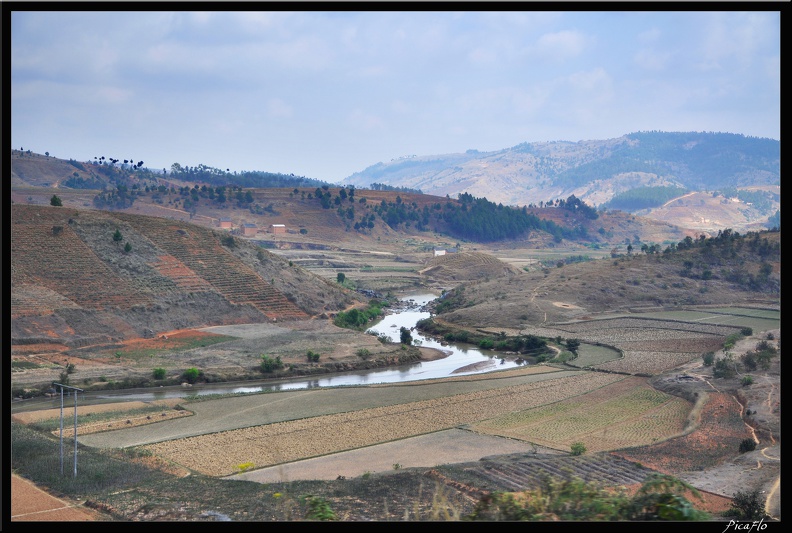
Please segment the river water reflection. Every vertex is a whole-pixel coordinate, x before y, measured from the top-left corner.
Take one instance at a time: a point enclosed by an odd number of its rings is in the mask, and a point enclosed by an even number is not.
[[[325,377],[299,378],[293,380],[240,385],[213,384],[193,387],[189,389],[170,389],[152,392],[148,389],[121,394],[97,395],[97,399],[112,397],[116,400],[138,400],[147,401],[196,395],[240,393],[254,393],[268,391],[284,391],[327,387],[348,386],[406,382],[460,375],[476,374],[516,367],[525,363],[515,357],[505,357],[497,352],[450,344],[444,345],[413,330],[410,334],[424,347],[435,348],[451,353],[445,358],[384,369],[349,372]],[[419,320],[430,317],[430,312],[421,309],[437,297],[432,294],[416,294],[407,296],[402,300],[407,304],[373,325],[368,330],[376,334],[383,334],[398,342],[401,327],[413,328]],[[472,364],[477,368],[469,368]]]

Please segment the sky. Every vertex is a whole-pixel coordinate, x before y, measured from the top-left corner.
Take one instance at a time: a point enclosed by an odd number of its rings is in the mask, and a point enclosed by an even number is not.
[[[780,140],[780,11],[415,11],[139,11],[70,11],[11,11],[11,147],[83,162],[98,157],[138,160],[151,169],[204,165],[225,170],[279,172],[337,183],[369,166],[401,157],[504,149],[526,142],[610,139],[639,131],[713,131]]]

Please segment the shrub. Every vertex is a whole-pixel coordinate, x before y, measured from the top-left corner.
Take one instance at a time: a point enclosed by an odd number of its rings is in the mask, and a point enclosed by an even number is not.
[[[164,379],[166,375],[166,370],[163,368],[159,368],[159,367],[153,369],[153,377],[156,379],[161,380],[159,379]]]
[[[748,386],[752,384],[753,384],[753,380],[752,376],[748,375],[747,375],[742,378],[741,383],[744,386]]]
[[[320,354],[309,350],[307,353],[307,357],[309,362],[318,362],[320,358]]]
[[[357,350],[356,355],[362,358],[366,358],[370,355],[370,351],[366,348],[362,348]]]
[[[756,444],[754,440],[750,438],[746,438],[741,441],[739,447],[739,452],[744,453],[754,451],[756,447]]]
[[[393,342],[393,339],[389,336],[384,333],[381,333],[377,334],[372,332],[368,332],[376,336],[378,341],[382,344],[389,344]]]
[[[247,463],[242,463],[236,466],[236,469],[241,472],[245,472],[254,468],[254,463],[250,462],[245,462]]]
[[[765,509],[760,497],[760,491],[757,489],[752,491],[738,492],[733,495],[731,509],[726,513],[735,514],[740,518],[748,520],[755,520],[762,519],[766,517]]]
[[[479,341],[479,347],[483,349],[489,349],[493,348],[494,344],[493,340],[488,338],[484,338]]]
[[[197,369],[193,367],[185,370],[182,376],[188,383],[192,384],[196,383],[201,376],[202,376],[202,372]]]
[[[308,509],[306,513],[306,518],[310,520],[317,520],[324,521],[337,520],[337,517],[330,505],[324,498],[316,497],[309,495],[305,497],[305,499]]]
[[[713,376],[716,378],[729,378],[733,377],[736,373],[735,366],[734,362],[730,354],[725,357],[717,360],[714,365]]]
[[[586,448],[584,444],[580,442],[576,442],[571,445],[571,451],[572,455],[579,456],[577,455],[582,455],[586,452]]]
[[[746,369],[751,371],[756,370],[757,366],[757,361],[755,352],[745,352],[740,358],[743,365]]]
[[[625,492],[614,491],[604,488],[593,482],[587,482],[577,477],[565,480],[548,477],[543,478],[539,488],[525,491],[518,500],[513,493],[495,492],[484,497],[479,501],[473,514],[465,516],[463,520],[510,521],[605,521],[708,520],[710,515],[695,509],[685,495],[690,494],[700,499],[701,495],[694,487],[673,477],[659,474],[649,476],[634,497],[628,497]]]
[[[383,314],[381,303],[372,301],[365,310],[353,309],[346,312],[339,312],[334,319],[334,324],[339,327],[360,330],[373,319],[378,317]]]
[[[708,367],[713,365],[715,357],[715,356],[714,352],[705,352],[702,357],[704,366]]]
[[[400,329],[400,341],[402,345],[412,345],[413,340],[409,329],[403,326]]]
[[[269,355],[261,354],[262,361],[260,367],[262,372],[269,373],[283,368],[283,364],[281,360],[280,355],[274,358],[267,356]]]

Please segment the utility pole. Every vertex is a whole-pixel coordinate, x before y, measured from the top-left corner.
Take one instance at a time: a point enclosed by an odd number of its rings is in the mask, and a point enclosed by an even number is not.
[[[59,387],[60,389],[61,404],[60,411],[60,458],[61,474],[63,474],[64,461],[63,452],[63,417],[64,395],[64,388],[73,391],[74,397],[74,450],[73,473],[73,477],[76,478],[77,472],[77,392],[85,392],[81,389],[57,383],[53,383],[53,387]]]

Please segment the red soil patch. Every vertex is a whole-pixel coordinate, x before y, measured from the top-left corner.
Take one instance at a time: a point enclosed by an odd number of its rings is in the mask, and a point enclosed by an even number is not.
[[[61,352],[69,350],[69,347],[62,344],[29,344],[25,345],[13,345],[11,348],[11,355],[32,355],[56,352]]]
[[[623,451],[617,451],[612,453],[627,460],[637,462],[655,470],[672,475],[682,472],[706,468],[717,465],[732,458],[739,447],[741,441],[752,436],[742,419],[742,406],[728,393],[709,393],[708,399],[703,407],[699,417],[700,422],[697,428],[689,434],[654,445]]]
[[[151,339],[139,338],[130,339],[122,342],[123,347],[120,351],[126,351],[152,349],[177,349],[194,340],[203,338],[218,337],[223,336],[218,334],[190,329],[176,330],[160,334],[156,337]]]

